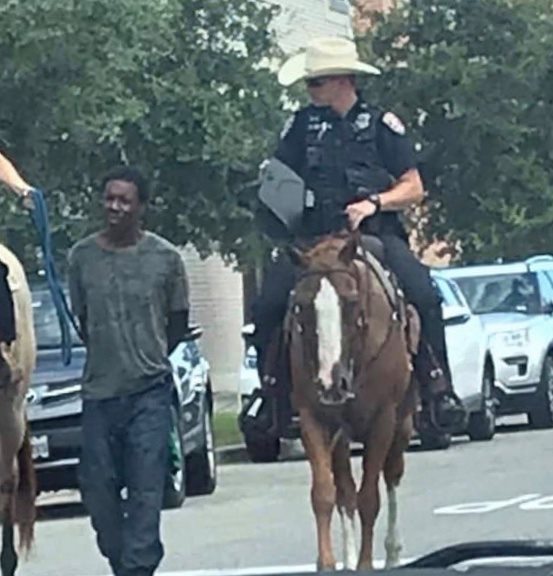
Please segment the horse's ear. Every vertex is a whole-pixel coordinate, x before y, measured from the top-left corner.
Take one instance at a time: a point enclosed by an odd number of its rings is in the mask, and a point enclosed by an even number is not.
[[[305,251],[300,248],[296,246],[288,246],[287,251],[289,257],[293,265],[297,267],[304,268],[308,267],[308,259]]]
[[[350,264],[356,255],[359,245],[359,241],[357,235],[352,234],[341,249],[339,255],[339,260],[346,264]]]

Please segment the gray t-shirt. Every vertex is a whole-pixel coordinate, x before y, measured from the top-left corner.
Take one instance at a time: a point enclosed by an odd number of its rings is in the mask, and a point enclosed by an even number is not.
[[[69,285],[73,313],[78,316],[87,315],[87,356],[83,378],[83,397],[93,399],[103,399],[117,397],[144,390],[172,371],[168,357],[167,324],[170,313],[188,309],[188,285],[183,261],[175,246],[153,233],[146,232],[136,245],[118,250],[107,250],[98,244],[97,235],[87,237],[74,246],[69,257]]]

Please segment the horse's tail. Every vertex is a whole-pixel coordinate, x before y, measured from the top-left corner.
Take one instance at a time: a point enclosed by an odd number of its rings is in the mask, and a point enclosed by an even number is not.
[[[15,520],[19,527],[19,546],[21,550],[28,553],[32,546],[34,538],[34,527],[36,519],[36,508],[35,504],[37,489],[36,477],[33,463],[32,450],[28,426],[26,423],[26,428],[23,443],[18,453],[17,457],[19,473],[19,481],[15,505]]]

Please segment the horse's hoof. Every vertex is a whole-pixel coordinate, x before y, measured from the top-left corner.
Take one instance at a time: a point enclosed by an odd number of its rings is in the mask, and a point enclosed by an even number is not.
[[[317,560],[317,572],[326,572],[335,571],[336,569],[336,563],[334,562],[322,562],[321,560]]]
[[[385,544],[386,554],[385,568],[387,569],[397,567],[400,563],[400,559],[401,555],[402,547],[401,545],[393,545]]]

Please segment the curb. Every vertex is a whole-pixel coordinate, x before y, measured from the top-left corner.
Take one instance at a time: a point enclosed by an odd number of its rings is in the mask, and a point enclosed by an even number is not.
[[[234,445],[224,446],[216,449],[215,451],[217,462],[220,465],[249,462],[250,460],[246,448],[244,444],[238,444]]]
[[[244,463],[251,463],[245,444],[236,444],[217,448],[215,452],[218,465]],[[284,461],[305,460],[305,454],[303,449],[300,445],[300,440],[285,439],[281,439],[281,453],[278,461]]]

